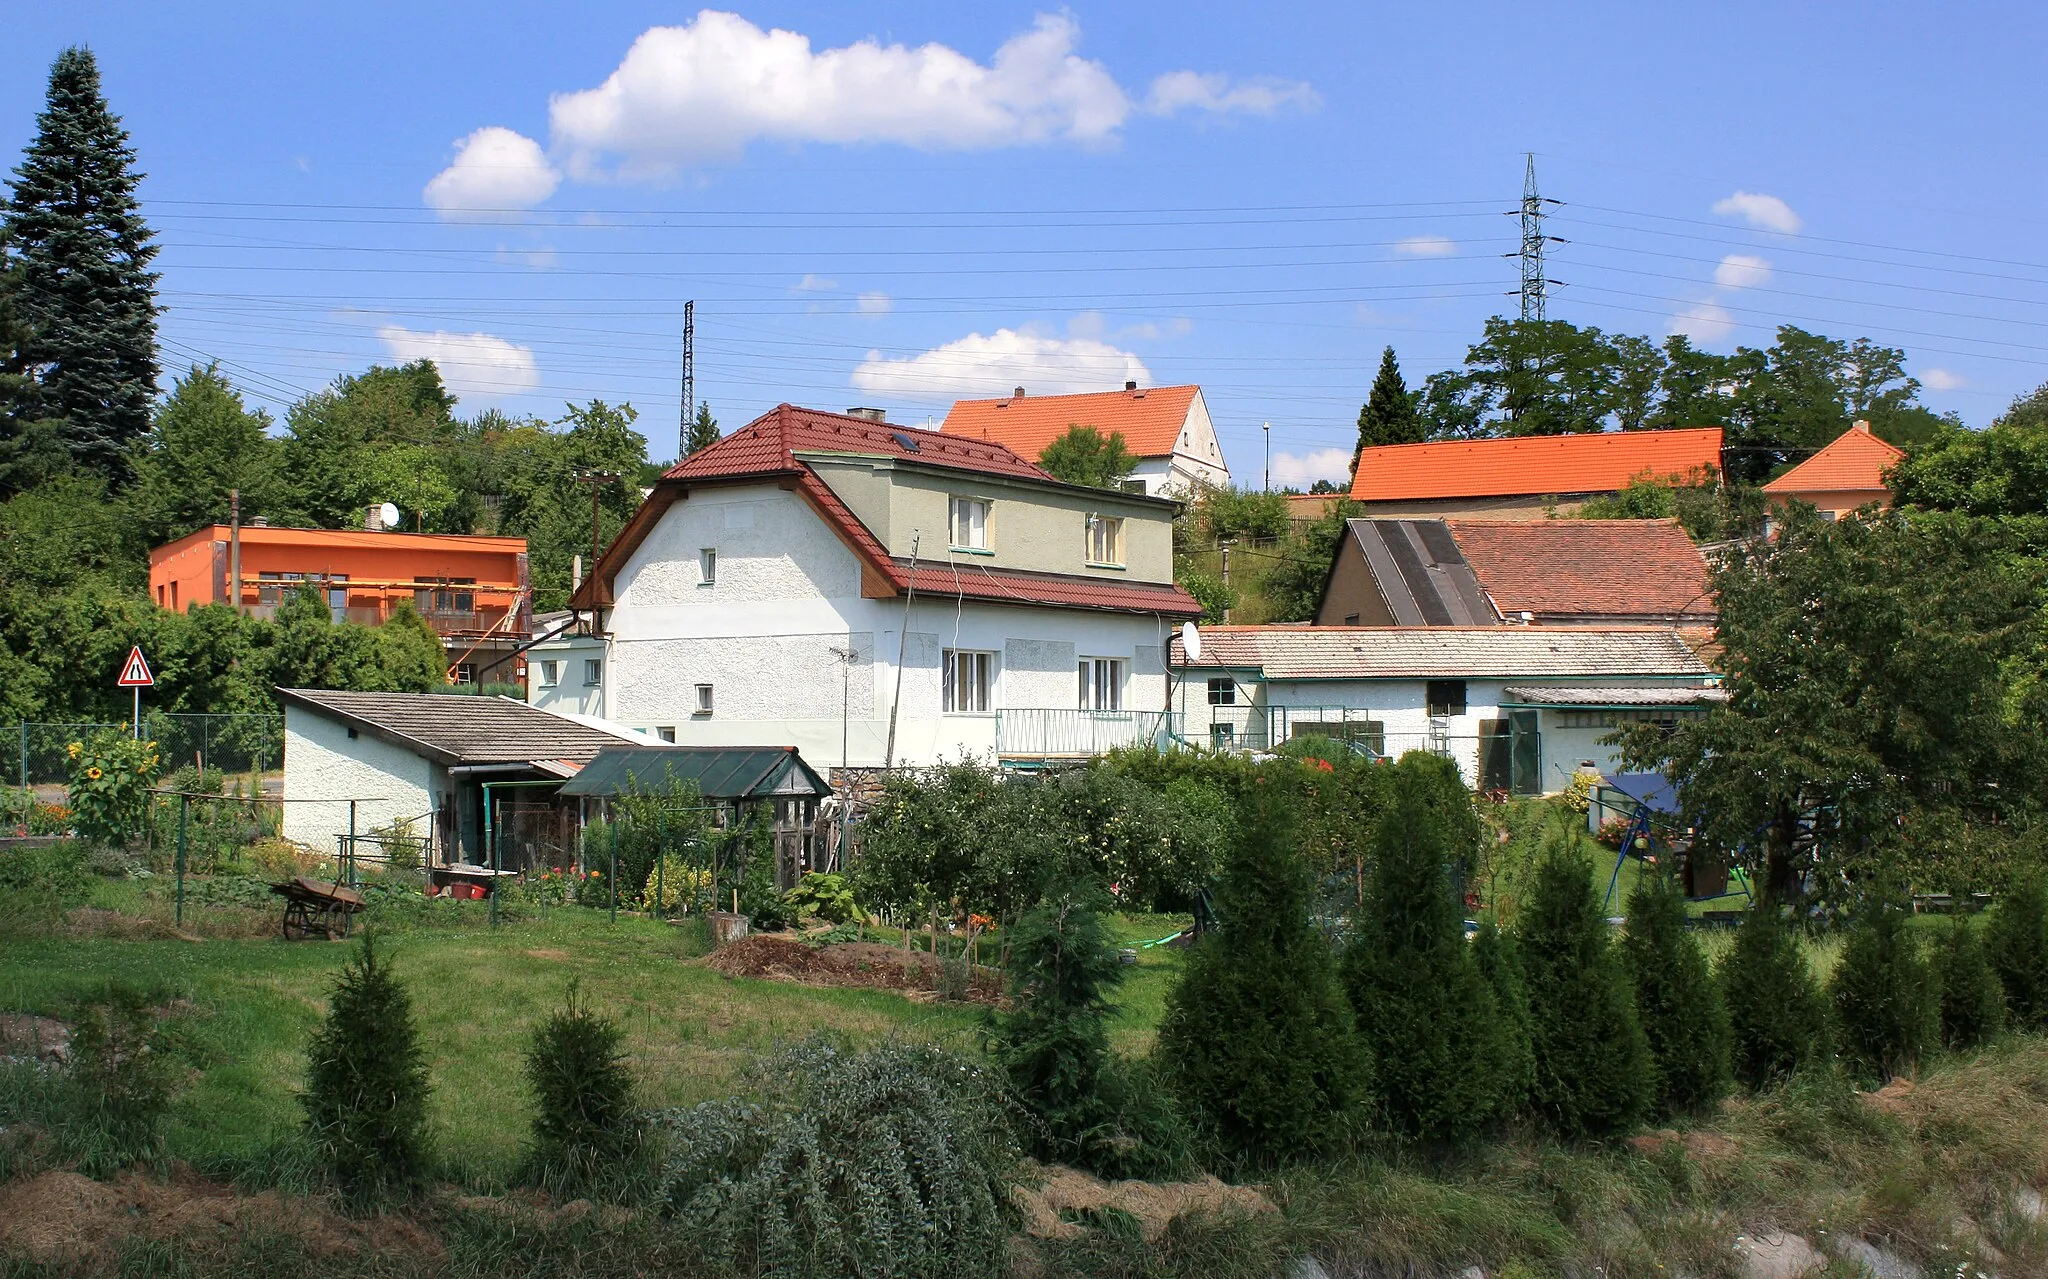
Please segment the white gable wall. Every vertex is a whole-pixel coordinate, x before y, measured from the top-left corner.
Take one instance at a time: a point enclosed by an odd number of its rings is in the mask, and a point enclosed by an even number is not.
[[[403,820],[428,817],[434,809],[435,765],[425,758],[361,730],[351,739],[348,726],[316,712],[289,703],[285,709],[285,744],[282,831],[284,838],[332,856],[337,850],[336,835],[350,832],[349,800],[356,799],[356,829],[359,834]],[[422,835],[433,831],[431,819],[420,824]]]

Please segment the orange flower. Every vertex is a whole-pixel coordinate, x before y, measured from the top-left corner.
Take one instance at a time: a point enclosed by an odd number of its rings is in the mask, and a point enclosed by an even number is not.
[[[87,777],[91,780],[99,780],[103,775],[102,770],[96,766],[87,768],[86,773]]]

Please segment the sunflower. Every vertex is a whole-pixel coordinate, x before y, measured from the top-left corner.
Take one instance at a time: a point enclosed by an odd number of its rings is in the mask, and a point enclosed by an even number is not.
[[[89,767],[86,771],[87,778],[95,781],[100,780],[103,774],[101,768],[95,767]]]
[[[75,760],[80,757],[82,750],[81,742],[72,742],[67,747],[67,752],[70,758]]]

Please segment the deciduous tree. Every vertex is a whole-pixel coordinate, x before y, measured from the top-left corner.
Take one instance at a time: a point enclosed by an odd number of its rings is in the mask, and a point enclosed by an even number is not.
[[[1129,477],[1137,463],[1120,431],[1112,431],[1106,436],[1094,426],[1077,424],[1045,446],[1040,455],[1039,465],[1058,479],[1071,484],[1102,488],[1116,488]]]

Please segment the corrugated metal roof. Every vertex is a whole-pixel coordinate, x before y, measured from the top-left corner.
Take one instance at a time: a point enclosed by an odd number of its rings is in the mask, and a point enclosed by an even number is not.
[[[409,694],[278,688],[276,693],[287,703],[320,713],[443,764],[523,763],[559,777],[626,739],[625,730],[611,732],[506,698],[439,694]]]
[[[671,781],[695,783],[705,799],[742,800],[779,796],[822,796],[830,793],[830,786],[804,762],[794,747],[727,748],[723,747],[613,747],[602,752],[561,790],[564,795],[612,796],[632,789],[661,790]]]
[[[1384,520],[1356,519],[1348,521],[1348,530],[1366,559],[1375,581],[1397,624],[1405,626],[1490,625],[1499,619],[1443,520]]]
[[[1713,672],[1674,627],[1532,627],[1312,628],[1273,626],[1201,628],[1201,660],[1188,664],[1177,635],[1170,641],[1173,665],[1206,668],[1256,669],[1270,679],[1472,678],[1557,677],[1703,677]]]
[[[1722,703],[1728,700],[1727,690],[1716,687],[1518,686],[1502,689],[1503,702],[1542,706],[1637,707]]]
[[[1703,469],[1720,476],[1722,436],[1720,427],[1509,437],[1370,447],[1361,452],[1349,496],[1358,501],[1424,500],[1475,497],[1564,495],[1621,490],[1636,476],[1682,476]]]
[[[1073,426],[1094,426],[1104,437],[1121,432],[1133,457],[1164,457],[1176,451],[1193,402],[1201,392],[1197,384],[1090,393],[955,401],[941,428],[947,433],[1001,442],[1022,456],[1037,459],[1045,447]]]

